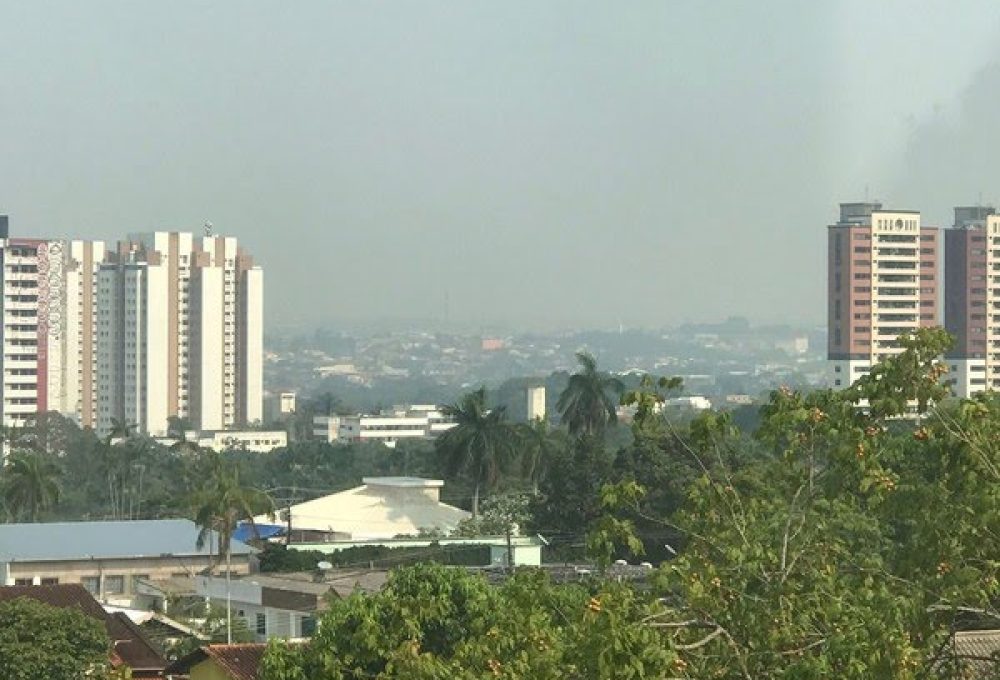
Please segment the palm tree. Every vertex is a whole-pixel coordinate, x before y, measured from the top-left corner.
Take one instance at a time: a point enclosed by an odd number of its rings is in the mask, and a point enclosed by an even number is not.
[[[235,465],[226,464],[221,455],[215,454],[210,461],[210,473],[203,488],[195,494],[195,522],[201,528],[195,543],[200,550],[214,533],[218,534],[220,555],[226,561],[227,618],[227,642],[232,643],[232,616],[230,594],[231,566],[231,545],[232,537],[241,521],[248,521],[256,537],[258,533],[253,519],[255,515],[264,514],[273,520],[275,513],[274,502],[267,493],[252,487],[242,486],[239,477],[239,468]],[[209,565],[210,573],[221,559]]]
[[[40,511],[48,509],[57,503],[60,495],[58,480],[61,474],[60,469],[51,461],[44,459],[41,455],[25,451],[15,451],[7,460],[3,473],[3,495],[5,503],[15,516],[26,516],[30,522],[36,522]]]
[[[436,446],[438,453],[444,460],[450,474],[456,474],[467,469],[472,475],[475,487],[472,506],[473,518],[478,516],[480,491],[494,485],[501,470],[506,468],[515,456],[519,438],[517,429],[507,420],[504,407],[486,408],[485,387],[463,396],[457,403],[443,407],[442,412],[457,424],[446,431],[437,439]]]
[[[519,428],[524,448],[521,458],[522,473],[531,484],[533,494],[537,495],[540,481],[547,475],[554,454],[560,447],[565,446],[565,432],[561,430],[551,430],[546,420],[536,419],[530,423],[522,424]]]
[[[228,564],[231,539],[241,521],[248,521],[256,535],[253,517],[261,514],[274,518],[275,504],[266,492],[241,484],[238,467],[225,462],[221,455],[215,454],[210,457],[209,471],[203,487],[194,494],[193,503],[196,524],[201,528],[196,543],[200,550],[216,532],[219,536],[219,559],[209,567],[211,572],[224,557]]]
[[[589,435],[602,433],[606,426],[617,422],[616,406],[618,401],[612,397],[624,390],[624,384],[619,379],[597,370],[595,358],[589,352],[581,351],[576,354],[581,370],[570,377],[568,385],[561,394],[556,405],[561,417],[562,422],[566,424],[571,434],[577,435],[582,434]]]

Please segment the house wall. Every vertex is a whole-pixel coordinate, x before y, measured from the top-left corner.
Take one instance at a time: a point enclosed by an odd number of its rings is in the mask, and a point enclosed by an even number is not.
[[[61,561],[41,562],[9,562],[0,573],[5,573],[7,585],[14,585],[18,579],[29,579],[39,584],[43,579],[56,578],[60,584],[83,583],[86,577],[124,576],[125,593],[119,595],[105,592],[106,582],[102,577],[102,589],[94,594],[98,599],[119,597],[126,600],[133,592],[132,577],[143,576],[153,580],[164,579],[174,576],[191,576],[209,566],[209,557],[179,557]],[[250,572],[248,556],[234,556],[232,560],[233,573],[242,575]]]
[[[218,666],[214,660],[210,659],[206,660],[192,667],[189,676],[190,680],[232,680],[232,676],[228,675],[225,671]]]
[[[233,615],[244,620],[250,632],[254,634],[254,642],[265,642],[271,637],[288,638],[303,638],[302,623],[304,619],[312,616],[317,606],[316,596],[280,591],[264,587],[252,582],[231,581],[228,586],[222,578],[198,578],[196,587],[199,595],[205,597],[217,605],[226,606],[228,588]],[[258,632],[258,615],[264,615],[264,633]],[[288,606],[298,606],[302,609],[288,609],[274,605],[276,600]]]

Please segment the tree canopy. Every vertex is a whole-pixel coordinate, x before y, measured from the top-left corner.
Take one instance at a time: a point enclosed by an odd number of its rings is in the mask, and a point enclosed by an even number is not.
[[[83,680],[89,677],[104,677],[108,670],[110,643],[103,624],[72,608],[56,608],[29,598],[19,598],[0,603],[0,677],[10,680]]]

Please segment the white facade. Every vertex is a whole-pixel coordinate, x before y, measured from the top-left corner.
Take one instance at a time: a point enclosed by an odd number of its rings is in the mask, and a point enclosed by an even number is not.
[[[918,277],[920,270],[920,217],[919,213],[877,211],[872,213],[871,223],[872,245],[871,307],[874,318],[872,333],[871,360],[874,364],[887,357],[904,351],[898,344],[898,336],[916,331],[920,326],[920,284]]]
[[[872,364],[871,360],[828,360],[829,377],[828,384],[835,389],[843,389],[847,387],[870,371]]]
[[[100,265],[105,256],[107,246],[102,242],[74,240],[66,243],[65,290],[65,306],[63,318],[63,361],[62,386],[58,411],[74,418],[81,427],[94,427],[96,420],[97,386],[96,374],[98,361],[96,349],[97,331],[97,316],[96,295]]]
[[[239,450],[258,453],[267,453],[279,448],[286,447],[288,442],[286,431],[230,430],[212,432],[191,432],[185,433],[186,440],[194,443],[201,447],[220,452],[231,450]],[[177,443],[177,439],[162,438],[158,441],[167,446]]]
[[[299,639],[310,636],[315,628],[316,608],[315,602],[319,597],[304,598],[298,593],[293,592],[291,597],[283,597],[284,591],[256,583],[251,576],[226,582],[225,577],[197,576],[195,580],[195,589],[198,595],[224,608],[228,600],[234,617],[242,618],[257,642],[265,642],[271,638]],[[310,598],[313,603],[309,608],[293,609],[290,605],[294,602],[302,602]],[[302,584],[306,587],[312,584]],[[287,606],[274,606],[282,604]]]
[[[97,390],[96,429],[103,434],[110,432],[116,422],[136,427],[140,431],[159,437],[166,434],[169,414],[167,400],[167,373],[162,361],[167,349],[168,330],[166,317],[160,312],[159,302],[165,296],[167,287],[166,268],[162,263],[143,261],[133,258],[129,261],[103,264],[98,274],[97,299]]]
[[[39,410],[46,411],[47,361],[49,346],[46,334],[39,328],[40,312],[47,304],[45,291],[40,289],[46,278],[39,270],[40,261],[44,260],[48,242],[28,239],[5,239],[3,243],[3,395],[2,405],[3,425],[7,427],[22,427],[28,424]]]
[[[536,420],[544,420],[546,417],[546,391],[544,386],[528,387],[526,391],[527,401],[527,419],[529,423]]]
[[[113,418],[137,423],[141,431],[163,437],[170,417],[188,419],[198,430],[219,431],[259,422],[262,414],[262,296],[263,274],[232,237],[210,236],[195,239],[190,233],[158,232],[130,236],[101,268],[97,318],[107,325],[100,332],[98,346],[104,348],[104,360],[98,380],[100,405],[97,429],[106,434]],[[121,357],[115,366],[111,356]]]
[[[400,439],[424,439],[433,438],[456,425],[437,408],[432,405],[413,405],[406,407],[399,407],[374,415],[336,416],[315,416],[313,420],[313,437],[330,442],[344,443],[357,442],[377,442],[393,449]]]
[[[987,389],[987,359],[945,359],[949,370],[947,381],[956,395],[962,398],[968,398]]]

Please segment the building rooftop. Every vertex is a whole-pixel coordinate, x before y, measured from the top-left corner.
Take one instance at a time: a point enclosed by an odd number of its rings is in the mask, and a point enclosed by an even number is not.
[[[227,673],[227,677],[233,680],[256,680],[261,662],[267,647],[265,644],[253,643],[245,644],[224,644],[206,645],[170,665],[166,670],[167,674],[186,674],[195,666],[209,659],[213,660],[217,665]]]
[[[410,477],[371,477],[363,479],[364,485],[294,505],[290,509],[292,531],[309,531],[336,534],[345,539],[384,539],[404,535],[417,535],[421,529],[436,529],[447,533],[454,529],[460,521],[470,516],[467,511],[439,502],[439,490],[443,485],[443,481]],[[254,517],[255,522],[268,524],[268,517]]]
[[[429,479],[415,477],[399,476],[387,476],[385,477],[363,477],[362,482],[366,485],[383,487],[388,486],[402,488],[439,488],[444,486],[443,480]]]
[[[120,558],[183,556],[210,556],[213,552],[211,547],[220,541],[217,533],[200,549],[196,546],[199,529],[190,519],[166,519],[162,520],[103,521],[49,523],[0,524],[0,562],[20,562]],[[232,555],[246,555],[252,553],[254,549],[234,539],[230,544]]]

